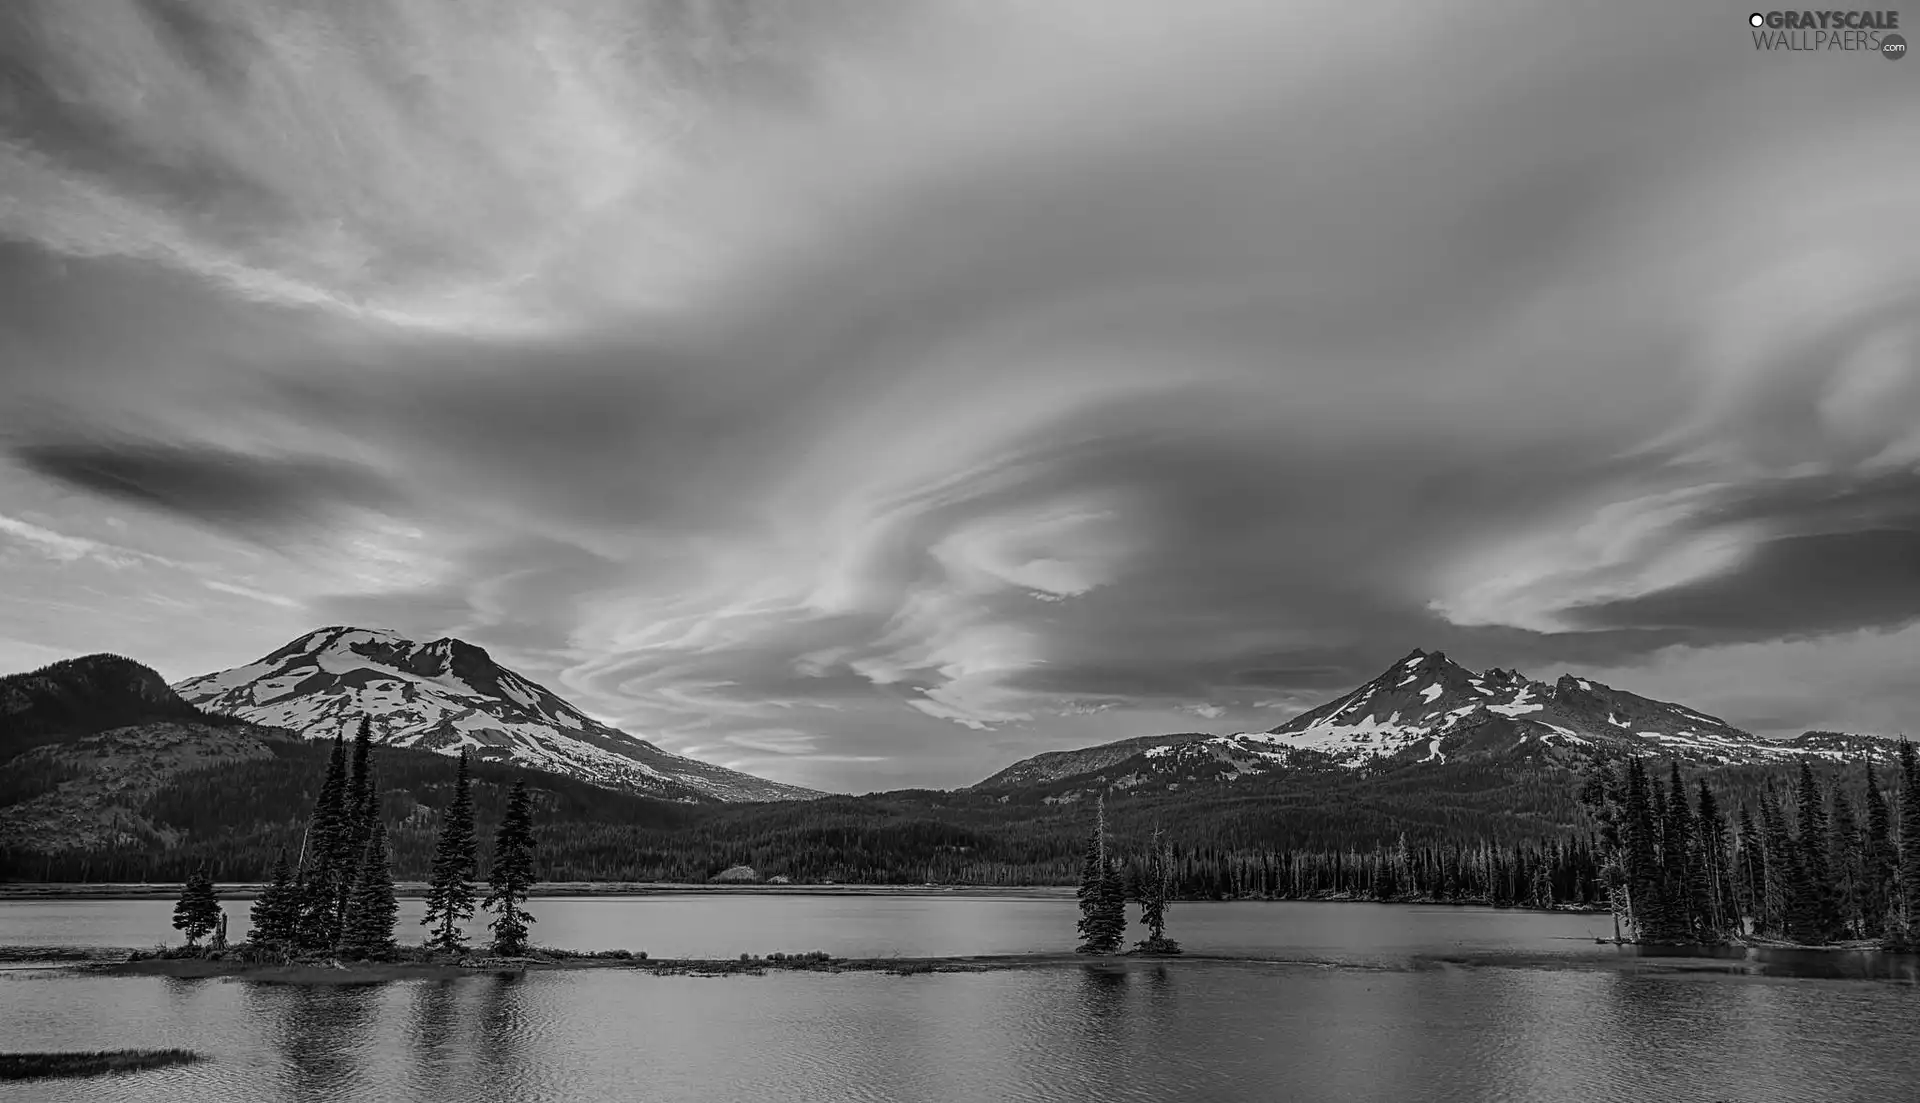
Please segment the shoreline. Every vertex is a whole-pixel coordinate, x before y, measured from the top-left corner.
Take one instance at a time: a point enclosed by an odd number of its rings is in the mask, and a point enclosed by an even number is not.
[[[721,978],[779,973],[914,975],[1087,968],[1125,971],[1183,963],[1197,966],[1262,966],[1279,969],[1389,971],[1445,970],[1475,967],[1598,970],[1687,974],[1718,974],[1920,983],[1920,957],[1853,947],[1627,947],[1631,952],[1588,957],[1533,953],[1417,954],[1398,962],[1347,961],[1317,956],[1189,951],[1169,956],[1129,951],[1106,956],[1054,951],[975,955],[834,957],[818,951],[732,958],[654,958],[622,951],[586,952],[537,948],[524,957],[500,958],[477,953],[458,958],[343,961],[319,957],[280,963],[246,962],[230,956],[144,957],[125,949],[95,948],[86,954],[33,955],[30,948],[0,948],[0,973],[17,967],[87,977],[150,977],[302,986],[375,985],[399,981],[522,976],[528,973],[615,970],[644,975]],[[1799,962],[1771,960],[1766,950],[1834,951],[1795,956]]]
[[[1149,955],[1145,954],[1085,955],[1070,951],[1013,954],[912,957],[830,957],[799,955],[766,956],[741,959],[620,957],[567,953],[517,958],[476,957],[460,961],[334,962],[330,961],[270,964],[188,957],[62,963],[77,974],[101,976],[158,976],[179,979],[237,978],[254,984],[375,984],[398,980],[521,975],[530,972],[617,970],[663,976],[725,977],[766,975],[772,973],[873,973],[903,975],[966,973],[1087,965],[1122,966],[1183,961],[1289,964],[1286,960],[1214,954]]]
[[[1074,899],[1074,886],[885,885],[881,884],[732,884],[651,882],[537,882],[530,894],[531,898],[624,897],[668,895],[757,896],[832,896],[955,897],[1016,899]],[[0,902],[35,900],[133,900],[178,898],[183,885],[169,882],[93,884],[87,883],[22,882],[0,884]],[[255,899],[264,886],[259,882],[217,882],[216,891],[223,900]],[[426,881],[395,881],[396,898],[421,899],[426,895]]]
[[[708,895],[713,896],[800,896],[1004,899],[1069,901],[1075,899],[1075,885],[1032,886],[837,884],[731,884],[652,882],[573,882],[538,882],[529,896],[537,899]],[[175,899],[183,887],[178,883],[116,883],[112,884],[21,882],[0,884],[0,903],[26,901]],[[1171,903],[1315,903],[1472,908],[1545,914],[1607,914],[1607,907],[1561,906],[1552,908],[1504,907],[1487,902],[1420,899],[1382,900],[1342,895],[1306,897],[1175,898]],[[216,883],[216,890],[222,901],[255,899],[263,886],[258,882]],[[426,882],[395,882],[397,899],[418,899],[426,896]]]

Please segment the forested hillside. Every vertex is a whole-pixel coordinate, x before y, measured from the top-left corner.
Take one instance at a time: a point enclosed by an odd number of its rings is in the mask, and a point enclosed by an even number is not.
[[[1597,903],[1594,824],[1577,799],[1582,774],[1519,764],[1437,763],[1416,770],[1331,768],[1132,792],[1083,775],[1012,792],[915,791],[755,805],[697,805],[653,800],[490,761],[474,764],[474,791],[481,837],[493,832],[514,779],[528,779],[533,790],[542,879],[701,882],[738,864],[800,883],[1068,884],[1076,878],[1093,797],[1105,792],[1116,845],[1127,854],[1161,826],[1174,847],[1176,889],[1182,896],[1386,895],[1552,905]],[[0,853],[0,877],[35,880],[176,881],[204,862],[218,880],[260,880],[281,848],[299,852],[301,824],[317,793],[329,744],[283,741],[264,758],[176,774],[128,811],[158,831],[109,846],[48,851],[13,840]],[[454,774],[450,759],[423,752],[381,746],[373,753],[383,816],[392,840],[396,878],[423,879]],[[1782,767],[1747,766],[1706,774],[1730,812],[1788,778]],[[1858,789],[1860,769],[1821,763],[1820,774],[1841,789]]]

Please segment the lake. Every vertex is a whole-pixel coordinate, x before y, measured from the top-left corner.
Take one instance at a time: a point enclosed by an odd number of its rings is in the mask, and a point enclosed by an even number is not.
[[[1612,930],[1608,917],[1455,908],[1313,903],[1179,903],[1170,930],[1192,951],[1256,954],[1284,961],[1132,963],[937,975],[787,974],[700,979],[593,970],[312,989],[218,980],[92,977],[37,967],[0,972],[0,1046],[12,1050],[181,1046],[210,1054],[210,1063],[119,1078],[0,1085],[0,1100],[417,1100],[444,1103],[519,1100],[909,1101],[1074,1100],[1795,1101],[1914,1099],[1920,1073],[1914,1038],[1920,1007],[1914,960],[1831,953],[1649,958],[1592,941]],[[539,943],[588,949],[624,946],[662,957],[821,949],[840,955],[951,955],[1063,950],[1072,944],[1073,902],[1061,898],[683,896],[535,900]],[[0,944],[138,946],[170,936],[168,901],[0,902]],[[403,935],[417,931],[419,901],[404,901]],[[233,933],[245,931],[244,904],[234,906]]]

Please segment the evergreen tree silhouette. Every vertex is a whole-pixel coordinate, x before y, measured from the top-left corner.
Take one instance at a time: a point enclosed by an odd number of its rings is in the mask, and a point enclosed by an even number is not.
[[[1891,948],[1912,950],[1920,947],[1920,761],[1911,742],[1903,738],[1898,749],[1900,768],[1900,795],[1899,885],[1895,929],[1884,937]]]
[[[1139,877],[1142,924],[1148,928],[1148,938],[1137,943],[1137,948],[1143,952],[1157,954],[1177,954],[1181,952],[1177,943],[1165,936],[1166,915],[1169,908],[1172,877],[1170,844],[1157,824],[1151,838],[1147,860],[1143,864]]]
[[[1117,952],[1124,937],[1124,925],[1115,923],[1112,897],[1118,890],[1113,864],[1108,853],[1104,794],[1097,800],[1095,825],[1088,839],[1083,862],[1081,881],[1077,894],[1081,913],[1078,929],[1083,940],[1077,952],[1103,955]]]
[[[278,851],[268,880],[253,903],[249,912],[252,925],[248,941],[257,945],[286,949],[297,946],[300,936],[300,892],[284,847]]]
[[[1792,902],[1802,878],[1797,848],[1787,827],[1784,809],[1769,787],[1763,790],[1760,797],[1764,838],[1765,881],[1767,922],[1764,933],[1778,937],[1787,935]]]
[[[172,925],[184,934],[190,947],[197,946],[199,940],[215,930],[223,916],[214,886],[205,866],[197,868],[184,884],[182,892],[174,910]]]
[[[1676,760],[1669,759],[1670,779],[1666,789],[1665,809],[1661,832],[1662,842],[1661,862],[1669,912],[1667,922],[1672,939],[1691,940],[1699,937],[1703,884],[1696,875],[1694,856],[1690,850],[1694,842],[1694,822],[1689,795]]]
[[[352,745],[348,778],[342,802],[341,827],[336,839],[335,860],[341,874],[337,877],[336,929],[344,931],[348,912],[348,904],[357,884],[360,863],[365,853],[370,827],[371,801],[370,759],[372,742],[370,719],[364,714],[360,719]]]
[[[398,909],[391,872],[388,838],[383,820],[377,817],[371,823],[350,901],[342,942],[348,949],[363,957],[380,958],[395,948],[394,931]]]
[[[1739,812],[1736,841],[1737,862],[1735,918],[1737,922],[1752,921],[1752,930],[1756,933],[1766,926],[1765,904],[1767,892],[1764,845],[1747,804],[1742,802]]]
[[[1634,757],[1629,760],[1624,811],[1625,865],[1632,922],[1637,940],[1658,942],[1671,941],[1676,937],[1667,898],[1665,878],[1661,862],[1662,840],[1655,804],[1656,795],[1643,761]]]
[[[429,928],[427,947],[455,952],[464,949],[466,937],[460,924],[474,916],[474,891],[471,883],[475,869],[475,842],[469,761],[464,747],[459,756],[454,795],[445,813],[432,864],[422,925]]]
[[[1864,863],[1863,838],[1851,803],[1845,793],[1835,789],[1828,841],[1828,864],[1833,887],[1833,935],[1845,938],[1859,937],[1865,926],[1863,914]]]
[[[531,804],[525,781],[516,781],[510,793],[505,812],[495,836],[489,879],[490,891],[480,905],[497,916],[488,925],[493,934],[492,949],[497,955],[512,956],[524,953],[527,947],[528,926],[536,919],[522,907],[535,881]]]
[[[1806,758],[1801,758],[1796,798],[1798,875],[1789,907],[1788,933],[1796,941],[1810,945],[1823,944],[1831,940],[1836,917],[1835,896],[1829,860],[1829,821],[1821,789]]]
[[[1714,939],[1721,939],[1738,926],[1730,865],[1727,822],[1705,778],[1697,780],[1697,807],[1694,819],[1696,837],[1695,896],[1705,934]]]
[[[343,847],[348,829],[345,802],[347,779],[345,746],[336,734],[325,778],[310,819],[299,881],[302,893],[300,943],[306,949],[331,949],[338,940],[340,884],[346,876]]]
[[[1865,926],[1864,938],[1884,938],[1895,910],[1898,870],[1898,854],[1892,841],[1890,809],[1870,755],[1866,762],[1865,833],[1862,846],[1861,893],[1861,910]]]

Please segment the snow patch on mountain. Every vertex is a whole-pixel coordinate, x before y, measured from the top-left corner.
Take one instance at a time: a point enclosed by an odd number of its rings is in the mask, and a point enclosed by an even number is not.
[[[808,799],[820,793],[762,779],[671,753],[618,729],[596,722],[545,688],[498,664],[482,649],[450,637],[419,644],[391,631],[336,627],[310,632],[251,664],[182,681],[173,688],[185,699],[203,708],[319,739],[350,731],[363,715],[370,718],[378,741],[455,755],[463,749],[608,786],[681,799],[705,798],[732,801]]]

